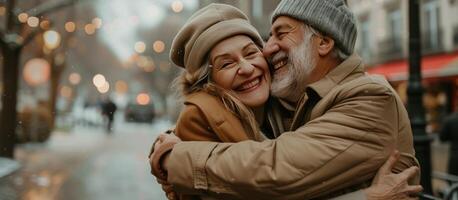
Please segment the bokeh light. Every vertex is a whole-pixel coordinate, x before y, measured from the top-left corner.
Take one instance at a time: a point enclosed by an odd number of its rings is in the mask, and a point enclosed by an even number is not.
[[[66,22],[65,25],[65,30],[68,32],[74,32],[76,29],[76,24],[74,22],[68,21],[70,22]]]
[[[72,85],[76,85],[80,83],[81,81],[81,75],[75,72],[74,72],[70,74],[68,79],[69,81]]]
[[[62,86],[60,90],[60,94],[62,97],[69,98],[72,96],[73,92],[72,88],[71,88],[68,86]]]
[[[105,84],[106,80],[104,76],[102,74],[98,74],[94,76],[93,79],[93,83],[97,88],[101,87]]]
[[[102,27],[103,23],[102,19],[101,19],[97,17],[93,19],[92,22],[92,24],[96,27],[94,28],[100,29]]]
[[[45,43],[45,45],[48,49],[52,50],[56,48],[60,45],[61,39],[60,34],[57,32],[53,30],[47,30],[43,35]]]
[[[47,20],[42,20],[44,21],[40,22],[40,27],[45,30],[46,30],[50,28],[50,22]]]
[[[138,104],[142,105],[146,105],[149,104],[150,100],[150,98],[148,94],[144,93],[141,93],[137,95],[136,99]]]
[[[20,13],[18,16],[18,18],[19,22],[24,23],[26,23],[28,19],[28,14],[26,13]]]
[[[158,40],[159,41],[155,41],[153,44],[153,50],[158,53],[162,53],[165,49],[165,43],[162,41]]]
[[[96,27],[92,24],[86,24],[84,28],[86,33],[86,34],[91,35],[93,35],[95,33],[96,29]]]
[[[104,94],[108,92],[110,88],[110,86],[108,82],[104,82],[102,86],[98,87],[97,86],[97,90],[101,93]]]
[[[177,13],[178,13],[182,11],[184,7],[183,2],[179,1],[181,0],[177,0],[173,2],[171,6],[173,11]]]
[[[136,42],[134,48],[137,53],[142,53],[146,50],[146,46],[144,42],[140,41],[138,42]]]
[[[39,58],[34,58],[28,61],[27,61],[24,67],[23,74],[25,82],[29,85],[34,86],[42,84],[48,81],[50,76],[50,64],[45,59]]]
[[[29,17],[27,20],[27,24],[31,27],[38,27],[39,25],[39,18],[35,17]]]

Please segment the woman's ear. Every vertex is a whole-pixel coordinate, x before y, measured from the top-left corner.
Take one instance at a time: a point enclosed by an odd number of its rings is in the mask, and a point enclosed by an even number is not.
[[[318,38],[320,39],[319,42],[318,49],[317,49],[320,56],[325,56],[329,54],[331,52],[335,45],[335,43],[333,39],[327,36],[323,36]]]

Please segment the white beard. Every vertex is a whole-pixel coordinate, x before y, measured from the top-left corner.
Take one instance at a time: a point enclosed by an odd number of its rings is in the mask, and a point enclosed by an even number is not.
[[[312,34],[307,32],[304,37],[304,42],[295,49],[291,49],[290,53],[288,56],[288,64],[285,66],[287,71],[284,74],[276,76],[274,73],[271,88],[271,92],[273,96],[283,99],[291,101],[298,101],[304,94],[306,86],[306,80],[310,77],[311,73],[316,67],[316,60],[312,53],[314,53],[310,47]]]

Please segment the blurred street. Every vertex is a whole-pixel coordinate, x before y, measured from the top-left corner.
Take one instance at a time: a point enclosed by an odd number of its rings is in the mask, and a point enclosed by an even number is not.
[[[109,136],[102,127],[77,127],[69,132],[56,131],[48,142],[41,144],[29,144],[21,145],[16,148],[17,160],[22,166],[19,170],[8,176],[0,178],[0,199],[7,200],[25,199],[30,200],[64,199],[68,200],[79,199],[91,200],[106,199],[118,200],[133,199],[143,200],[150,199],[166,199],[154,178],[150,175],[147,154],[152,141],[156,134],[168,128],[171,124],[165,121],[157,120],[152,124],[131,124],[116,120],[114,130]]]

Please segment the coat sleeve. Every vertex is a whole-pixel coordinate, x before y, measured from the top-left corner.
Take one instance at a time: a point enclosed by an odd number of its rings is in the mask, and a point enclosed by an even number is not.
[[[367,200],[367,198],[362,189],[357,191],[353,192],[343,195],[330,199],[331,200]]]
[[[200,109],[196,106],[192,104],[187,104],[181,112],[176,124],[175,133],[181,140],[186,141],[220,141],[217,136],[212,130],[206,118]]]
[[[397,142],[397,110],[395,97],[386,87],[375,87],[361,88],[351,96],[345,96],[336,102],[326,113],[304,125],[293,132],[286,132],[276,139],[262,142],[248,141],[240,142],[235,144],[221,143],[184,142],[176,145],[171,154],[168,165],[169,177],[168,181],[175,185],[178,192],[207,192],[229,194],[237,198],[280,199],[296,199],[311,198],[331,193],[336,190],[369,180],[374,177],[378,169],[389,156]]]

